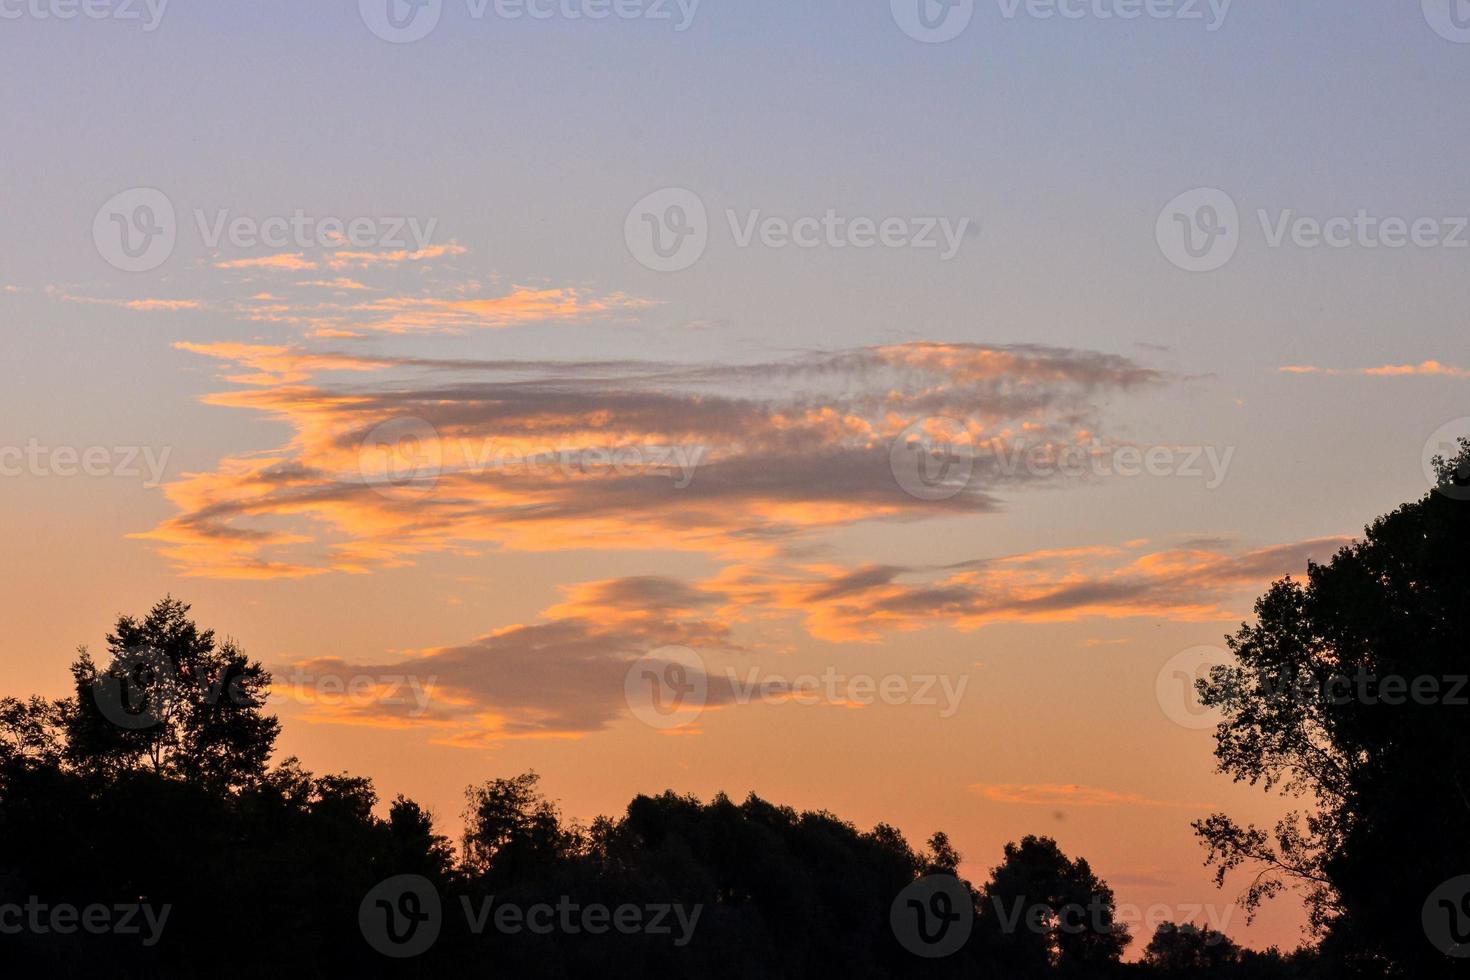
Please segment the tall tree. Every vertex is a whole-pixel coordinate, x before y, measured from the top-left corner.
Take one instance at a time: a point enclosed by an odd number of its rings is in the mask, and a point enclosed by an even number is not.
[[[1242,950],[1223,934],[1206,926],[1202,928],[1187,923],[1178,925],[1166,921],[1159,926],[1144,952],[1142,963],[1166,977],[1195,980],[1207,980],[1235,975],[1232,969],[1240,963]]]
[[[1030,976],[1054,969],[1093,976],[1117,963],[1130,940],[1125,927],[1115,922],[1115,900],[1110,886],[1093,873],[1086,859],[1069,859],[1052,838],[1031,836],[1005,846],[1003,863],[995,869],[980,898],[980,918],[986,933],[997,949],[1000,963],[1009,972]]]
[[[1463,440],[1457,457],[1437,460],[1440,484],[1425,497],[1373,522],[1363,540],[1343,549],[1326,565],[1310,565],[1305,583],[1287,579],[1276,583],[1256,604],[1257,621],[1228,640],[1238,663],[1216,669],[1199,685],[1203,703],[1221,709],[1224,718],[1216,733],[1218,768],[1238,780],[1285,791],[1308,804],[1267,831],[1218,813],[1195,823],[1222,885],[1228,872],[1244,867],[1255,873],[1242,898],[1249,912],[1290,885],[1302,886],[1316,927],[1344,968],[1370,974],[1451,975],[1452,963],[1428,940],[1420,915],[1432,892],[1447,879],[1470,871],[1470,663],[1470,568],[1464,547],[1470,539],[1470,440]]]
[[[557,807],[539,791],[539,776],[532,771],[507,779],[495,779],[468,789],[466,795],[464,850],[466,865],[479,874],[494,873],[502,878],[540,871],[577,852],[582,844],[582,832],[578,826],[563,827]]]
[[[188,617],[190,606],[168,596],[156,604],[143,619],[121,616],[107,639],[109,663],[99,669],[84,647],[72,667],[76,693],[64,708],[68,760],[81,771],[110,777],[139,767],[224,789],[239,789],[262,777],[280,728],[277,718],[262,713],[271,677],[260,663],[248,659],[231,640],[217,644],[213,630],[202,630]]]

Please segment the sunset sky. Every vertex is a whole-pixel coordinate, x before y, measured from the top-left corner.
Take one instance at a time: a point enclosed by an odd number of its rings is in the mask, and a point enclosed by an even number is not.
[[[633,0],[605,19],[566,16],[587,0],[543,2],[544,19],[455,0],[423,7],[422,38],[395,36],[380,3],[131,4],[140,16],[60,19],[27,2],[0,3],[0,360],[0,488],[7,559],[0,567],[0,694],[64,696],[77,644],[100,648],[110,622],[171,592],[274,671],[282,750],[318,772],[346,769],[424,802],[455,836],[466,784],[535,768],[568,815],[586,820],[663,789],[828,809],[864,828],[886,820],[916,842],[943,828],[981,881],[1009,839],[1044,832],[1111,882],[1120,902],[1210,923],[1253,945],[1297,945],[1302,914],[1288,896],[1251,926],[1212,883],[1188,823],[1214,810],[1269,821],[1288,804],[1213,773],[1212,734],[1170,698],[1177,665],[1203,662],[1272,580],[1328,556],[1373,517],[1426,490],[1425,451],[1469,426],[1470,136],[1456,109],[1470,79],[1470,42],[1443,0],[1390,4],[1201,2],[1194,16],[1103,17],[1129,0],[1063,3],[1074,17],[1004,0],[958,5],[952,39],[921,38],[902,1]],[[692,650],[706,708],[676,725],[646,724],[629,665],[667,646]],[[922,452],[949,445],[969,472],[953,487],[914,481]],[[799,698],[782,685],[825,673],[835,688]],[[899,694],[863,705],[854,677]],[[372,679],[353,699],[322,678]]]

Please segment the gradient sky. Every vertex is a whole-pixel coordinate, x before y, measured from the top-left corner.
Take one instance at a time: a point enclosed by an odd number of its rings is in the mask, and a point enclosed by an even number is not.
[[[428,803],[454,832],[466,783],[535,767],[571,816],[617,811],[636,792],[749,793],[902,829],[915,842],[944,828],[982,880],[1007,839],[1047,832],[1138,906],[1216,906],[1228,931],[1255,945],[1296,943],[1301,913],[1283,899],[1251,929],[1211,884],[1187,824],[1215,808],[1266,821],[1283,803],[1212,773],[1211,732],[1176,725],[1159,701],[1155,679],[1180,651],[1221,642],[1272,577],[1301,572],[1374,516],[1423,492],[1425,440],[1470,412],[1467,247],[1270,247],[1257,214],[1454,220],[1470,214],[1467,131],[1453,109],[1470,79],[1470,47],[1435,32],[1445,4],[1235,3],[1215,31],[1204,20],[1040,18],[980,0],[964,33],[937,45],[906,37],[887,2],[704,0],[684,32],[671,20],[478,19],[452,0],[427,38],[399,45],[374,36],[354,2],[169,5],[153,31],[139,21],[38,18],[25,4],[0,5],[0,320],[0,447],[145,447],[168,460],[162,488],[141,477],[23,473],[0,478],[8,559],[0,569],[0,692],[63,694],[75,645],[100,646],[110,620],[172,592],[274,669],[437,678],[427,714],[377,702],[345,708],[281,689],[282,748],[320,772],[347,768]],[[969,677],[955,714],[920,705],[726,704],[714,683],[710,709],[676,736],[638,721],[622,694],[627,662],[667,642],[696,648],[711,671]],[[973,440],[1233,449],[1225,480],[1114,475],[1082,480],[978,470],[966,492],[941,502],[906,495],[889,469],[889,449],[910,422],[961,419]],[[971,220],[951,261],[932,250],[738,247],[724,213]],[[466,471],[458,446],[524,450],[696,444],[708,452],[688,488],[654,475],[532,478]],[[428,248],[209,246],[193,216],[292,216],[409,217],[434,225]],[[624,240],[630,208],[664,187],[692,190],[709,210],[709,247],[691,269],[653,272]],[[177,245],[157,269],[122,272],[94,242],[94,217],[115,195],[141,186],[164,193],[177,214]],[[1198,187],[1223,190],[1239,208],[1235,257],[1207,274],[1177,269],[1155,236],[1170,199]],[[438,483],[379,493],[364,483],[362,441],[403,420],[427,420],[444,439]]]

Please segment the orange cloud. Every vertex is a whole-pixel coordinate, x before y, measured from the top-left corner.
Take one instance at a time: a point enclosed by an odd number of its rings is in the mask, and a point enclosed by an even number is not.
[[[361,291],[370,289],[370,287],[353,279],[345,277],[340,277],[329,280],[311,280],[295,284],[302,287],[314,287],[338,290]]]
[[[1283,366],[1279,369],[1282,373],[1299,374],[1318,374],[1336,376],[1394,377],[1411,376],[1433,376],[1459,378],[1470,378],[1470,370],[1449,365],[1433,360],[1427,360],[1418,364],[1390,365],[1360,369],[1336,369],[1302,365]]]
[[[326,261],[329,266],[334,269],[380,265],[394,265],[412,261],[423,261],[467,253],[467,248],[456,244],[429,246],[415,250],[401,250],[377,252],[340,250],[332,253]]]
[[[200,308],[201,304],[197,301],[186,300],[142,299],[129,301],[126,304],[127,308],[142,311],[173,311]]]
[[[456,332],[472,328],[500,328],[528,322],[571,319],[625,310],[643,309],[651,304],[619,293],[598,297],[579,290],[562,288],[538,290],[516,287],[503,296],[454,299],[399,296],[353,306],[347,312],[374,318],[358,320],[358,326],[390,333],[435,332]]]
[[[871,348],[755,365],[532,364],[363,357],[293,347],[237,344],[184,344],[182,348],[245,368],[227,378],[245,388],[208,395],[210,404],[258,411],[291,427],[293,436],[276,451],[226,459],[214,473],[191,474],[164,490],[180,513],[148,534],[189,574],[226,576],[315,567],[355,573],[407,563],[423,552],[470,552],[485,546],[531,550],[578,548],[685,550],[751,561],[815,532],[865,521],[986,512],[995,508],[994,490],[1024,488],[1031,476],[1004,472],[994,459],[976,467],[974,483],[942,501],[912,496],[896,480],[891,450],[907,424],[927,414],[959,416],[977,433],[1025,432],[1038,441],[1068,441],[1096,429],[1097,397],[1158,380],[1129,361],[1105,355],[1036,348]],[[381,383],[343,388],[321,383],[318,375],[335,372],[381,373]]]
[[[508,739],[574,739],[604,729],[629,711],[625,680],[631,666],[647,652],[669,644],[715,652],[724,645],[728,630],[722,623],[667,614],[652,620],[626,617],[611,609],[623,600],[637,601],[641,590],[660,587],[646,580],[604,595],[601,617],[553,617],[547,622],[506,626],[463,645],[418,651],[403,659],[378,663],[317,658],[275,668],[276,688],[305,709],[307,721],[394,729],[414,727],[428,730],[439,744],[481,749]],[[717,709],[735,703],[735,691],[725,678],[708,673],[701,709]],[[698,734],[698,728],[684,727],[682,734]]]
[[[317,267],[315,262],[306,258],[303,252],[283,253],[266,256],[219,261],[213,264],[215,268],[228,270],[247,269],[275,269],[293,271],[313,269]]]
[[[809,634],[833,642],[878,642],[889,632],[917,630],[942,625],[968,632],[998,622],[1072,622],[1084,619],[1149,617],[1188,622],[1230,621],[1243,614],[1232,602],[1283,576],[1305,570],[1309,561],[1325,559],[1350,540],[1332,537],[1235,553],[1197,547],[1151,551],[1138,541],[1122,547],[1042,551],[935,568],[875,565],[846,568],[838,566],[748,566],[727,571],[717,584],[737,604],[790,611],[802,616]]]

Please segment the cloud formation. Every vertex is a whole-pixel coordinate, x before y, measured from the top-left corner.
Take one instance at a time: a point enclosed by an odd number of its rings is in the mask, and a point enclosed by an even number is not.
[[[1231,621],[1243,616],[1238,598],[1277,578],[1304,571],[1310,561],[1323,561],[1349,542],[1348,538],[1332,537],[1243,551],[1197,545],[1158,549],[1141,540],[1120,546],[1047,550],[938,567],[875,565],[847,568],[833,565],[753,564],[729,568],[713,585],[734,606],[784,610],[801,617],[810,635],[833,642],[877,642],[889,634],[942,626],[968,631],[999,622],[1071,622],[1087,618],[1153,617],[1179,622]]]
[[[1304,365],[1291,365],[1280,367],[1279,372],[1300,375],[1313,374],[1333,376],[1398,377],[1413,376],[1433,376],[1457,378],[1470,378],[1470,369],[1460,368],[1433,360],[1427,360],[1417,364],[1391,365],[1358,369],[1338,369]]]
[[[187,344],[182,348],[226,363],[233,389],[208,396],[210,404],[259,412],[290,427],[292,438],[274,451],[225,458],[213,472],[191,474],[165,488],[180,513],[146,534],[187,574],[221,577],[274,577],[364,571],[411,562],[417,554],[496,547],[535,550],[578,548],[683,550],[746,559],[769,555],[802,536],[859,522],[985,512],[997,508],[999,495],[1048,479],[982,459],[962,492],[934,501],[907,494],[895,478],[890,451],[910,425],[927,417],[950,416],[975,440],[1024,438],[1032,445],[1070,446],[1098,438],[1102,403],[1115,395],[1164,382],[1159,374],[1118,356],[1050,348],[915,344],[810,354],[777,362],[734,365],[675,365],[646,362],[512,362],[373,357],[279,345]]]

